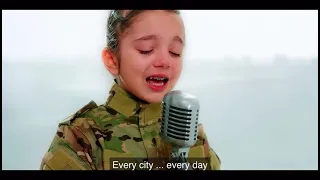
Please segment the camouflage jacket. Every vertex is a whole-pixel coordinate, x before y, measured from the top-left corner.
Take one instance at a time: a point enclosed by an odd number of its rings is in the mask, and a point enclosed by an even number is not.
[[[65,120],[59,124],[56,134],[48,150],[45,154],[42,160],[40,170],[112,170],[110,158],[124,158],[137,157],[146,159],[151,158],[169,157],[170,146],[163,143],[159,135],[161,116],[161,104],[148,104],[138,100],[115,83],[110,90],[110,95],[106,103],[99,106],[92,101]],[[220,170],[220,160],[208,143],[205,133],[200,129],[196,144],[190,148],[188,156],[191,157],[206,158],[211,170]]]

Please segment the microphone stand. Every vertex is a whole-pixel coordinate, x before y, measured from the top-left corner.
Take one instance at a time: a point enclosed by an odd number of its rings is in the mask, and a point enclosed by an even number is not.
[[[188,169],[186,169],[185,167],[179,168],[181,169],[177,168],[177,170],[193,170],[191,165],[190,164],[187,159],[188,157],[188,153],[190,149],[190,147],[172,147],[172,150],[169,160],[171,163],[182,163],[189,164]]]

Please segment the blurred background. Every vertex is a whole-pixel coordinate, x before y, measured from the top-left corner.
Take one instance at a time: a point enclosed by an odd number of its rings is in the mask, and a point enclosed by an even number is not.
[[[203,124],[211,145],[222,161],[222,169],[235,169],[239,170],[258,169],[318,169],[318,11],[289,10],[283,11],[253,11],[238,10],[234,11],[204,10],[198,11],[189,10],[181,12],[185,23],[187,43],[183,73],[176,89],[184,90],[198,96],[201,104],[200,113],[200,120]],[[53,11],[17,11],[2,11],[2,148],[2,169],[24,170],[39,169],[41,160],[48,148],[55,134],[59,122],[93,99],[98,105],[105,102],[113,79],[104,68],[101,59],[101,52],[105,44],[105,27],[108,11]]]

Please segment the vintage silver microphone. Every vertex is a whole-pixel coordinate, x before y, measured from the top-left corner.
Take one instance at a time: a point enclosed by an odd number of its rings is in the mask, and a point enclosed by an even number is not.
[[[199,109],[200,107],[198,99],[192,95],[178,90],[174,90],[166,94],[163,99],[162,104],[162,119],[161,124],[160,135],[164,142],[169,144],[172,146],[172,150],[170,158],[175,160],[179,162],[187,162],[188,154],[191,146],[192,146],[196,143],[198,132],[198,127]]]

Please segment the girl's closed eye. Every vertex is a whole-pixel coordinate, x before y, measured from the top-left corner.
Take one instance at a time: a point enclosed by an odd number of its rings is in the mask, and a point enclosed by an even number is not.
[[[180,57],[182,55],[179,53],[177,53],[170,51],[170,54],[174,56],[175,57]]]
[[[153,52],[153,50],[148,50],[146,51],[142,50],[138,50],[140,54],[147,55]]]

